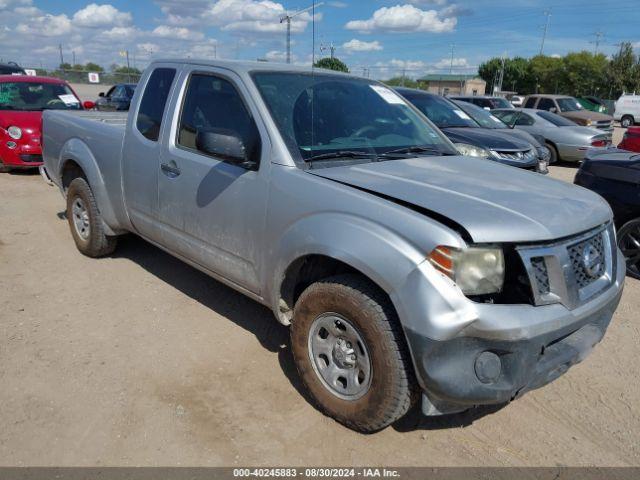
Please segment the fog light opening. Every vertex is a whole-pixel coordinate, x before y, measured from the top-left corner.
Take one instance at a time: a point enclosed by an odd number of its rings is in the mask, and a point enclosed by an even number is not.
[[[502,367],[500,357],[494,353],[489,351],[481,352],[476,359],[474,367],[477,378],[483,383],[488,384],[497,381],[501,373]]]

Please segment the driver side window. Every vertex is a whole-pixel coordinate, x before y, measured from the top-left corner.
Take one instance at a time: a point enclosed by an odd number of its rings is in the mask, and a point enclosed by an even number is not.
[[[538,109],[542,110],[549,111],[553,108],[556,108],[555,102],[553,100],[546,98],[542,98],[539,103],[538,105]]]
[[[519,116],[519,117],[516,122],[516,125],[521,126],[530,126],[534,124],[535,123],[533,118],[527,114],[523,113]]]
[[[260,148],[260,136],[255,121],[245,105],[240,94],[231,82],[223,78],[208,74],[193,74],[189,80],[182,107],[179,123],[177,145],[209,155],[200,149],[196,140],[199,132],[212,132],[224,134],[229,133],[241,139],[246,150],[247,158],[255,162],[259,162]]]

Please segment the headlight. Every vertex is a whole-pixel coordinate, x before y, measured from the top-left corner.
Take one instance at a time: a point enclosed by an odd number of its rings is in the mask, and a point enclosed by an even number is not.
[[[429,261],[435,268],[455,282],[465,295],[478,295],[501,292],[504,282],[505,268],[504,255],[501,248],[492,248],[470,247],[463,250],[445,246],[438,246],[429,254]]]
[[[19,127],[15,126],[10,126],[7,130],[8,135],[12,138],[16,140],[20,139],[22,136],[22,131]]]
[[[490,152],[486,149],[468,144],[462,143],[456,143],[455,145],[460,154],[467,156],[486,158],[490,158]]]

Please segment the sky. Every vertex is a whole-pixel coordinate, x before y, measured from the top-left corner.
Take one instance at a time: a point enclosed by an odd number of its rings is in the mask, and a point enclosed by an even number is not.
[[[640,53],[640,0],[623,2],[584,0],[368,0],[324,0],[312,11],[301,13],[292,19],[292,62],[309,65],[312,60],[329,55],[332,45],[337,57],[345,61],[353,72],[377,78],[387,78],[404,73],[412,79],[428,73],[475,73],[481,61],[500,55],[529,57],[539,53],[547,19],[549,23],[543,53],[550,55],[563,55],[570,51],[595,50],[598,39],[598,51],[611,56],[621,41],[631,41]],[[106,67],[127,62],[118,52],[128,51],[131,64],[142,69],[154,58],[179,57],[285,61],[286,30],[279,17],[310,7],[312,0],[110,0],[104,3],[84,0],[0,0],[0,60],[19,62],[24,67],[56,67],[60,62],[59,44],[66,62],[96,62]]]

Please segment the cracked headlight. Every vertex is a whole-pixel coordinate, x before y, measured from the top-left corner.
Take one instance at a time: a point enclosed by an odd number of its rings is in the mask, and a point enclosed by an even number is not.
[[[504,254],[502,248],[490,247],[471,247],[464,249],[458,249],[446,246],[439,246],[434,249],[428,257],[431,264],[439,271],[455,282],[465,295],[470,296],[501,292],[504,282],[505,268]]]
[[[490,158],[490,152],[483,148],[468,144],[462,143],[456,143],[455,145],[458,151],[462,155],[475,157],[486,158]]]

